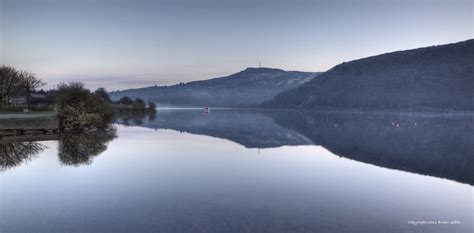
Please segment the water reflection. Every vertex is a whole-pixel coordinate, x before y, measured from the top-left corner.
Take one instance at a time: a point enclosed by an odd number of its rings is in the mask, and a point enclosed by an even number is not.
[[[474,123],[474,117],[466,115],[453,116],[426,114],[348,114],[308,112],[285,112],[271,116],[277,123],[300,133],[311,140],[315,145],[321,145],[336,155],[379,166],[450,179],[465,183],[474,184]]]
[[[248,148],[268,148],[289,145],[320,145],[337,155],[359,161],[379,166],[449,179],[474,185],[474,119],[473,115],[463,114],[452,115],[442,114],[350,113],[299,111],[252,111],[218,110],[214,111],[209,115],[205,115],[200,111],[167,111],[161,110],[154,120],[144,115],[140,121],[128,122],[119,119],[118,124],[136,125],[156,129],[172,129],[177,131],[210,136],[231,140]]]
[[[108,143],[116,137],[116,127],[110,126],[104,129],[91,132],[72,132],[62,133],[59,135],[38,136],[32,137],[5,138],[0,141],[0,171],[4,171],[21,165],[28,161],[30,161],[40,153],[43,152],[46,147],[38,141],[45,140],[58,140],[58,156],[62,165],[73,166],[88,165],[92,163],[94,157],[106,151]]]
[[[120,114],[116,123],[129,126],[140,126],[155,129],[171,129],[176,131],[209,136],[226,139],[237,143],[249,148],[273,148],[288,145],[311,145],[311,141],[297,132],[288,129],[278,124],[273,120],[271,115],[256,111],[216,110],[209,114],[204,113],[202,110],[160,110],[155,116],[141,115],[135,115],[133,119],[129,115],[121,116]],[[140,120],[135,119],[141,116]],[[134,123],[139,121],[139,124]]]
[[[342,114],[335,113],[225,111],[213,110],[208,116],[199,111],[160,111],[154,120],[147,116],[141,119],[141,127],[116,126],[119,137],[111,143],[108,136],[85,138],[73,135],[40,143],[50,147],[31,163],[1,174],[0,233],[43,232],[54,233],[77,232],[343,232],[472,232],[472,185],[381,168],[370,164],[468,182],[472,148],[472,118],[444,116]],[[408,221],[460,221],[455,225],[411,225]],[[94,159],[93,166],[61,166],[57,161],[58,148],[70,165],[88,164]],[[364,162],[357,162],[336,156],[332,153]],[[261,154],[257,155],[258,148],[279,147],[260,150]],[[417,158],[434,161],[417,162]],[[129,126],[136,122],[129,118]],[[281,146],[304,144],[308,146]],[[311,144],[323,145],[326,149]]]
[[[113,127],[109,127],[103,130],[85,133],[84,132],[74,133],[75,132],[61,134],[58,145],[58,156],[61,163],[65,165],[76,166],[84,165],[88,165],[92,163],[94,157],[106,151],[108,142],[116,138],[116,129]]]
[[[31,160],[45,149],[45,146],[40,143],[36,142],[12,142],[0,141],[0,172],[19,166]]]
[[[121,124],[129,126],[131,125],[140,126],[146,118],[148,121],[152,121],[156,120],[156,113],[135,112],[131,111],[120,111],[118,114],[118,120]]]
[[[209,136],[225,139],[238,143],[248,148],[272,148],[287,145],[321,145],[336,155],[379,166],[449,179],[474,185],[474,117],[470,115],[412,114],[369,114],[298,111],[252,111],[216,110],[209,114],[204,114],[200,111],[162,111],[155,115],[139,114],[130,114],[120,115],[117,123],[129,126],[138,126],[156,129],[171,129],[176,131]],[[66,133],[48,138],[30,138],[4,139],[0,141],[0,170],[3,171],[23,164],[31,160],[45,148],[35,140],[58,140],[58,156],[61,164],[71,166],[90,165],[95,157],[107,150],[107,144],[117,136],[116,129],[111,126],[101,131]]]

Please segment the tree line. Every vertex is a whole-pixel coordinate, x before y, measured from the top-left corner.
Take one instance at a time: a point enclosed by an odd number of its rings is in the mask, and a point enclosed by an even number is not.
[[[10,107],[10,102],[13,97],[18,96],[23,96],[26,100],[27,109],[29,110],[31,106],[32,95],[35,91],[37,89],[45,85],[45,83],[31,72],[17,69],[13,67],[2,65],[0,68],[0,105],[2,112],[6,107]]]
[[[155,113],[157,105],[153,102],[151,101],[147,101],[147,103],[142,99],[141,98],[137,98],[134,100],[127,96],[125,96],[121,98],[115,103],[117,104],[124,107],[124,108],[132,110],[136,112],[140,112]]]
[[[147,103],[139,98],[133,100],[129,97],[125,97],[116,102],[112,101],[106,89],[101,87],[92,92],[79,82],[60,83],[55,89],[47,91],[38,91],[36,90],[46,84],[29,71],[24,71],[8,66],[2,65],[0,68],[0,93],[1,111],[10,110],[16,110],[11,107],[11,99],[18,96],[23,97],[26,101],[26,107],[30,111],[32,103],[39,105],[47,103],[50,109],[55,111],[59,129],[64,131],[75,130],[88,130],[93,131],[106,128],[113,122],[116,113],[124,110],[142,114],[144,113],[153,114],[156,112],[156,104],[152,102]],[[42,103],[32,101],[32,94],[40,94]]]
[[[134,113],[142,113],[155,114],[157,105],[152,102],[145,103],[142,99],[138,98],[134,100],[130,98],[123,98],[117,102],[113,102],[105,88],[98,88],[96,91],[92,92],[85,88],[84,84],[76,82],[62,83],[57,86],[55,102],[56,108],[56,114],[60,128],[66,130],[78,130],[87,131],[107,128],[114,120],[116,113],[123,113],[122,110],[130,110]]]

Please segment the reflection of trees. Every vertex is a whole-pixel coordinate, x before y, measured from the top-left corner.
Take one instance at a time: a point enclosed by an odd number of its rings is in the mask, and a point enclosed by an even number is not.
[[[131,125],[130,124],[129,120],[130,122],[130,118],[126,117],[128,118],[123,118],[121,119],[123,124],[127,126]]]
[[[36,142],[0,142],[0,171],[7,170],[20,165],[25,162],[30,161],[38,154],[42,152],[46,147],[46,146]]]
[[[134,118],[133,121],[135,125],[139,125],[143,124],[143,118]]]
[[[152,113],[154,112],[148,114],[148,121],[155,121],[157,118],[156,113]]]
[[[155,121],[157,117],[155,112],[142,112],[124,111],[120,111],[117,116],[118,122],[122,124],[127,126],[134,125],[138,126],[142,125],[145,121],[149,122],[151,121]]]
[[[58,156],[62,164],[75,166],[91,164],[94,157],[104,152],[107,148],[107,144],[116,137],[116,130],[113,126],[109,126],[109,127],[105,129],[92,132],[68,132],[60,135],[59,143],[58,148]]]
[[[107,149],[107,145],[112,139],[116,138],[116,129],[110,124],[106,129],[89,132],[64,132],[59,135],[58,150],[58,156],[61,163],[67,165],[77,166],[90,164],[95,156],[99,155]],[[19,166],[33,159],[47,147],[38,142],[24,141],[4,141],[0,140],[0,172]],[[40,137],[32,139],[45,140],[45,138]],[[56,140],[58,136],[54,136],[54,140]],[[26,140],[31,140],[31,138]]]

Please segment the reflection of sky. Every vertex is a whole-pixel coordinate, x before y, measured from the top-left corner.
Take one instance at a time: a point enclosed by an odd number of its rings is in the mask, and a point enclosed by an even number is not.
[[[119,138],[110,143],[107,151],[96,157],[91,165],[78,167],[60,166],[56,156],[56,143],[48,142],[49,149],[29,163],[1,174],[1,229],[10,229],[15,225],[18,229],[51,232],[65,232],[73,228],[79,232],[94,229],[109,232],[119,232],[124,229],[139,232],[152,229],[164,229],[168,231],[196,227],[195,232],[223,227],[214,232],[242,232],[222,230],[245,225],[251,232],[258,227],[281,227],[274,231],[302,227],[326,227],[333,232],[340,232],[342,226],[349,226],[353,231],[366,232],[403,232],[420,230],[407,224],[407,220],[458,220],[462,222],[462,226],[425,226],[423,232],[431,232],[435,229],[444,232],[469,232],[472,211],[468,204],[472,199],[472,186],[442,179],[378,167],[338,157],[319,146],[298,146],[267,149],[248,149],[226,140],[171,131],[119,126]]]
[[[253,1],[220,1],[206,0],[202,1],[94,0],[1,0],[2,63],[15,66],[35,72],[52,86],[62,80],[80,80],[92,87],[102,85],[112,89],[153,84],[168,84],[198,79],[203,79],[236,72],[248,66],[257,66],[261,59],[264,66],[307,71],[325,71],[340,62],[391,51],[459,41],[473,37],[473,6],[471,0],[435,1],[421,0],[383,1],[372,0],[270,1],[265,0]]]

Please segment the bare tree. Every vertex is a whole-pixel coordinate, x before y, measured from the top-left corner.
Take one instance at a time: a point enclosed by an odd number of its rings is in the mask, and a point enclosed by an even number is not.
[[[24,163],[31,160],[38,154],[48,147],[36,142],[0,142],[0,172],[7,170],[14,167],[19,166]]]
[[[12,67],[11,67],[3,65],[0,68],[0,95],[1,109],[3,112],[5,103],[8,103],[11,94],[17,89],[21,82],[21,80],[20,71]]]
[[[25,96],[26,98],[27,108],[29,111],[30,107],[31,99],[31,95],[36,89],[41,87],[45,85],[45,84],[42,80],[38,78],[32,73],[28,71],[22,71],[21,73],[20,71],[21,83],[21,90]]]

